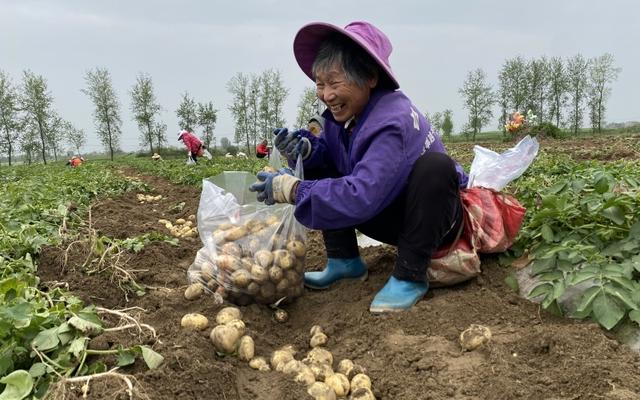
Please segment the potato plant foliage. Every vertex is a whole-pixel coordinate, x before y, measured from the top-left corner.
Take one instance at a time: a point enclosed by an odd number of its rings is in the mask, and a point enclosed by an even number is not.
[[[85,358],[92,351],[87,348],[90,338],[103,330],[103,324],[94,307],[84,305],[80,299],[59,288],[43,291],[36,276],[37,258],[42,246],[59,243],[65,230],[72,230],[82,222],[84,212],[91,201],[98,196],[107,196],[130,190],[146,191],[142,182],[126,179],[107,166],[91,164],[75,169],[54,164],[25,167],[0,168],[0,277],[0,378],[0,390],[4,393],[31,393],[37,398],[42,397],[55,376],[69,377],[104,371],[106,367],[101,361],[88,365]],[[143,346],[113,350],[121,366],[131,363],[136,356],[142,356],[150,366],[156,366],[162,356]],[[132,248],[136,249],[136,243],[131,243]]]
[[[199,159],[197,165],[186,165],[184,159],[180,159],[164,160],[159,162],[146,158],[127,157],[120,161],[123,162],[145,172],[164,177],[174,183],[201,186],[202,179],[217,175],[224,171],[244,171],[256,173],[268,164],[267,160],[252,158],[254,159],[250,159],[215,157],[211,160]]]
[[[558,313],[567,312],[574,318],[592,318],[607,329],[611,329],[626,317],[640,325],[640,169],[637,161],[609,163],[587,162],[577,163],[565,157],[541,155],[525,175],[514,183],[511,189],[519,200],[527,207],[528,213],[517,243],[511,250],[518,257],[526,250],[533,260],[532,273],[539,282],[528,295],[541,300],[542,307]],[[578,286],[579,300],[572,309],[562,309],[561,301],[567,290]]]

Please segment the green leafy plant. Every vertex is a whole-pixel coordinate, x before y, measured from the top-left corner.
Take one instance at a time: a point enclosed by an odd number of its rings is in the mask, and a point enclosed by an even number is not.
[[[46,291],[40,288],[36,272],[37,256],[43,246],[60,244],[80,224],[91,201],[97,197],[117,194],[129,190],[142,191],[145,187],[138,181],[127,179],[109,166],[94,163],[72,170],[56,163],[45,166],[24,166],[0,169],[0,236],[0,388],[0,399],[23,398],[30,395],[40,399],[56,381],[79,378],[106,370],[105,365],[99,361],[87,364],[87,358],[93,351],[86,346],[95,335],[113,328],[105,328],[100,313],[114,314],[131,321],[122,312],[97,309],[85,306],[80,299],[57,287]],[[119,352],[143,357],[151,368],[157,366],[162,357],[144,346],[132,346]],[[147,237],[142,240],[154,240],[159,238]],[[133,328],[143,325],[130,323]]]
[[[557,312],[569,312],[572,317],[579,318],[591,317],[607,329],[611,329],[626,317],[640,324],[640,213],[640,173],[634,163],[599,164],[594,162],[577,164],[565,158],[544,158],[523,180],[516,183],[516,191],[529,210],[528,216],[515,247],[515,253],[527,250],[532,261],[531,273],[539,282],[529,293],[529,297],[539,299],[544,308]],[[571,309],[564,310],[559,302],[570,288],[580,287],[578,300]],[[542,169],[547,172],[537,174]]]

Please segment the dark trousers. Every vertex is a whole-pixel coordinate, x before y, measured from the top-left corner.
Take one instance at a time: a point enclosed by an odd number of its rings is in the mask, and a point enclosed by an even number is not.
[[[372,238],[381,242],[397,246],[397,258],[393,274],[397,279],[424,282],[427,278],[426,269],[434,252],[441,246],[453,243],[458,236],[462,223],[462,208],[459,193],[458,177],[453,160],[444,153],[428,152],[418,158],[410,175],[407,187],[392,203],[373,218],[360,225],[343,229],[322,231],[328,258],[350,258],[359,256],[355,229]],[[305,178],[310,179],[317,179],[319,171],[305,171]]]

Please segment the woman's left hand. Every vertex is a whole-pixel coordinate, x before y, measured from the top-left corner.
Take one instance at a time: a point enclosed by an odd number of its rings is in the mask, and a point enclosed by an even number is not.
[[[297,160],[299,154],[302,154],[302,159],[304,160],[308,158],[311,153],[311,142],[306,137],[302,136],[303,131],[299,130],[294,132],[288,132],[288,128],[282,128],[274,130],[275,138],[274,143],[279,152],[285,156],[289,160]]]

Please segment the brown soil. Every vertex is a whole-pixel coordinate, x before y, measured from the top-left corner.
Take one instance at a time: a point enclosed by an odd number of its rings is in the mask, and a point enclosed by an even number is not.
[[[483,274],[471,282],[454,287],[434,289],[411,310],[398,314],[375,316],[368,312],[369,302],[388,277],[394,262],[394,251],[388,247],[364,248],[362,253],[370,268],[370,278],[364,283],[343,282],[326,291],[309,291],[286,308],[290,316],[287,323],[274,322],[270,307],[254,305],[241,307],[248,332],[255,340],[257,354],[268,357],[273,350],[285,344],[292,344],[303,353],[308,351],[309,328],[319,323],[330,337],[327,347],[337,360],[349,358],[368,369],[376,399],[614,399],[623,400],[640,398],[640,356],[608,336],[597,325],[558,318],[540,311],[537,305],[520,298],[503,283],[508,272],[490,258],[483,260]],[[186,271],[200,245],[198,238],[181,240],[178,247],[159,242],[146,246],[140,253],[131,255],[125,267],[134,272],[137,282],[149,287],[143,296],[125,295],[108,272],[89,276],[76,268],[86,260],[87,249],[80,245],[71,246],[67,267],[62,266],[63,248],[49,248],[42,253],[39,274],[45,286],[54,281],[68,283],[69,289],[89,303],[116,309],[137,306],[144,310],[137,313],[141,321],[154,327],[158,335],[156,340],[148,334],[125,333],[102,335],[93,340],[91,346],[98,349],[114,348],[118,345],[148,344],[165,357],[163,363],[157,370],[148,370],[141,361],[120,371],[135,376],[135,385],[151,399],[254,399],[308,399],[305,388],[280,372],[257,372],[235,358],[217,356],[208,337],[209,331],[189,332],[179,326],[184,313],[199,312],[213,320],[218,309],[209,296],[193,301],[184,300],[183,293],[187,283]],[[156,177],[139,176],[165,198],[155,204],[139,204],[134,193],[100,201],[92,209],[92,226],[102,235],[124,239],[155,230],[167,233],[166,229],[157,223],[158,218],[174,219],[196,213],[200,192],[193,187],[176,186]],[[459,334],[471,324],[487,325],[493,333],[493,341],[476,351],[463,352],[458,342]],[[90,383],[89,399],[127,398],[117,380],[95,380]],[[307,266],[311,269],[321,268],[325,260],[319,234],[311,232]],[[172,215],[168,210],[183,200],[186,204],[181,212]],[[80,387],[71,388],[72,397],[82,398]]]
[[[578,162],[592,160],[602,161],[635,160],[640,160],[640,134],[624,136],[583,137],[560,140],[545,138],[537,138],[541,148],[548,154],[560,154],[565,155]],[[480,142],[474,143],[470,142],[452,143],[447,144],[448,150],[453,153],[458,161],[464,165],[470,165],[474,155],[472,147],[476,144],[499,152],[511,147],[516,143],[515,142]]]

